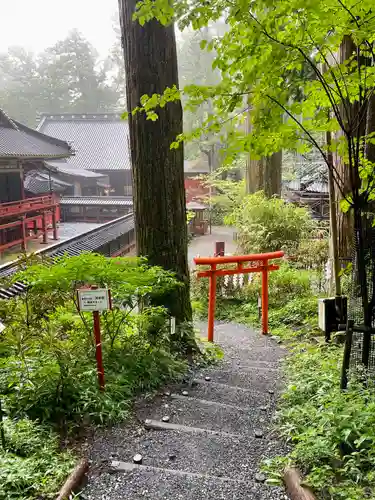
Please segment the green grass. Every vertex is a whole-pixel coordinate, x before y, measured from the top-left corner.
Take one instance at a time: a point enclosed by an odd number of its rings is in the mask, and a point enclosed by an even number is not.
[[[67,476],[75,465],[76,459],[73,452],[60,450],[58,436],[51,430],[27,419],[12,421],[6,418],[4,425],[6,444],[6,450],[0,448],[0,500],[7,500],[15,499],[20,500],[29,500],[39,498],[49,499],[55,497]]]

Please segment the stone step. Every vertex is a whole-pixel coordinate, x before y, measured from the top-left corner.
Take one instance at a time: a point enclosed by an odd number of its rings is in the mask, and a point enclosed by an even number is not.
[[[266,392],[270,390],[276,392],[281,383],[281,375],[279,372],[256,368],[246,371],[240,368],[237,370],[232,369],[230,370],[220,369],[220,367],[205,369],[201,371],[203,377],[209,376],[212,381],[230,385],[231,386],[240,387],[259,392]]]
[[[268,431],[270,420],[269,414],[261,410],[260,407],[252,408],[242,409],[237,406],[227,405],[217,401],[196,399],[192,397],[187,397],[179,399],[170,398],[165,404],[144,405],[137,408],[137,415],[140,420],[144,421],[148,419],[157,420],[161,420],[165,416],[169,416],[169,423],[208,429],[215,431],[221,431],[232,434],[239,435],[254,435],[255,430],[261,430],[265,436]]]
[[[182,470],[170,470],[162,468],[139,465],[123,462],[116,462],[113,469],[114,473],[106,473],[92,480],[84,492],[85,497],[89,500],[109,499],[114,500],[138,500],[142,499],[153,500],[240,500],[248,499],[257,500],[278,500],[284,497],[282,490],[277,488],[272,488],[261,483],[255,483],[248,481],[240,481],[229,478],[190,473]]]
[[[237,345],[249,347],[248,346],[256,344],[271,347],[277,346],[277,342],[271,338],[271,335],[264,335],[259,331],[239,324],[231,323],[229,329],[226,323],[215,322],[214,337],[215,342],[233,346]],[[205,338],[207,337],[207,324],[200,323],[199,327],[200,335]]]
[[[231,405],[238,406],[243,408],[250,407],[254,408],[258,407],[262,408],[269,407],[271,411],[275,408],[277,401],[275,395],[271,395],[268,391],[262,391],[262,392],[217,382],[212,379],[208,382],[204,378],[200,379],[194,379],[195,387],[187,386],[186,388],[191,396],[201,399],[212,401],[217,401]]]
[[[252,359],[244,356],[243,358],[235,357],[231,357],[227,355],[220,362],[218,366],[223,367],[224,370],[236,370],[249,371],[253,369],[265,370],[270,372],[275,371],[281,371],[281,367],[280,363],[272,362],[268,362],[256,359]]]
[[[224,352],[224,359],[232,360],[235,359],[242,363],[246,362],[253,363],[267,363],[273,367],[280,367],[282,359],[286,355],[286,351],[282,346],[276,345],[271,347],[262,343],[259,343],[248,346],[244,345],[226,345],[222,343],[218,343],[222,348]]]
[[[269,441],[250,437],[232,436],[221,433],[213,434],[203,430],[196,431],[196,429],[187,427],[173,428],[173,424],[161,424],[159,430],[152,430],[134,440],[112,454],[113,459],[131,462],[135,454],[140,454],[143,458],[143,465],[189,472],[221,477],[225,476],[235,479],[247,481],[256,480],[260,460],[264,457],[270,458],[282,453],[281,446],[274,441]],[[157,425],[161,423],[154,421],[150,426]]]

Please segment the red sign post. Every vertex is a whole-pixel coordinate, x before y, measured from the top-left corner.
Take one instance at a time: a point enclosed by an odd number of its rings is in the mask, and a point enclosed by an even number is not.
[[[198,265],[209,265],[211,269],[204,271],[199,271],[197,277],[209,277],[209,294],[208,317],[208,341],[213,342],[214,336],[214,325],[216,298],[216,288],[217,276],[221,276],[252,273],[257,272],[262,272],[262,292],[261,296],[262,310],[262,334],[268,335],[268,272],[278,270],[280,266],[273,264],[269,264],[269,260],[280,258],[284,256],[284,251],[247,255],[216,257],[195,257],[194,262]],[[228,269],[217,267],[224,264],[237,264],[237,267]]]
[[[112,309],[111,297],[110,290],[106,289],[100,289],[93,285],[91,288],[83,288],[78,291],[78,299],[79,311],[93,312],[93,326],[96,350],[96,357],[98,380],[100,390],[104,391],[105,387],[104,370],[102,354],[101,329],[100,328],[100,311]]]

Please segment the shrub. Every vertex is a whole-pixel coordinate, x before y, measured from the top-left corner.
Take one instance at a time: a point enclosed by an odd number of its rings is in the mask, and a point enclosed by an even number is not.
[[[311,273],[303,270],[297,270],[284,261],[280,266],[280,270],[269,272],[269,305],[272,307],[285,305],[289,301],[297,297],[302,297],[311,294]],[[256,301],[261,289],[261,278],[260,273],[254,274],[250,283],[243,290],[244,301]]]
[[[149,267],[144,260],[120,258],[112,259],[93,254],[82,254],[77,257],[65,257],[53,263],[47,261],[31,267],[16,276],[14,280],[22,280],[30,285],[26,295],[0,303],[0,318],[7,326],[1,336],[0,379],[0,394],[4,394],[5,408],[10,416],[27,417],[44,422],[56,422],[62,429],[88,420],[100,423],[122,419],[127,413],[130,397],[139,391],[155,387],[169,378],[177,376],[185,370],[185,363],[179,359],[166,323],[167,313],[163,307],[150,307],[149,302],[178,286],[172,274],[155,267]],[[104,394],[98,390],[95,360],[95,346],[93,340],[93,314],[80,312],[77,307],[76,292],[78,286],[93,284],[111,288],[113,301],[113,310],[102,313],[102,344],[106,386]]]
[[[231,215],[226,218],[227,223],[235,226],[238,231],[238,242],[241,249],[244,253],[253,253],[283,250],[289,253],[295,251],[303,236],[308,233],[312,223],[311,217],[307,209],[297,207],[278,198],[266,198],[263,192],[259,192],[251,195],[247,195],[241,205],[236,208]]]
[[[51,431],[27,419],[15,421],[6,418],[4,425],[6,444],[6,450],[0,449],[0,500],[19,499],[54,498],[66,477],[70,472],[76,461],[73,454],[59,449],[57,436]]]
[[[293,356],[288,359],[286,369],[288,384],[279,414],[279,422],[282,433],[294,443],[294,448],[286,458],[282,459],[283,463],[289,462],[301,467],[307,476],[305,482],[313,487],[318,493],[320,498],[350,500],[369,499],[375,497],[375,476],[373,472],[373,465],[375,461],[375,399],[374,388],[370,382],[366,388],[353,377],[347,391],[341,391],[339,382],[342,356],[342,348],[327,346],[320,347],[306,346],[295,351]],[[267,462],[267,468],[272,470],[275,465],[279,469],[281,460]]]

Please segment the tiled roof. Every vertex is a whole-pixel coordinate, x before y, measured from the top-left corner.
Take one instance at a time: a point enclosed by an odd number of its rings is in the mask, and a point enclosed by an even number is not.
[[[201,203],[193,201],[189,202],[188,202],[186,206],[187,210],[206,210],[208,207],[205,205]]]
[[[134,218],[133,214],[129,214],[103,225],[98,228],[77,237],[73,240],[69,240],[50,248],[46,250],[46,254],[51,257],[62,256],[65,254],[72,255],[77,255],[84,252],[94,252],[104,245],[112,241],[134,229]]]
[[[67,142],[51,137],[27,127],[16,121],[12,120],[0,109],[0,158],[17,158],[21,159],[34,158],[42,159],[57,158],[66,158],[74,153]]]
[[[72,164],[62,160],[63,161],[51,161],[45,162],[45,165],[48,169],[68,175],[77,176],[88,178],[102,178],[106,175],[98,173],[88,170],[77,168],[75,168]]]
[[[198,158],[194,160],[185,160],[184,163],[184,170],[185,174],[190,174],[188,175],[196,174],[194,175],[206,174],[210,172],[209,168],[208,159],[201,157]]]
[[[131,207],[133,205],[133,201],[131,197],[111,196],[70,196],[72,197],[63,196],[60,201],[61,206],[69,205],[73,205],[77,206],[79,205],[83,205],[98,206],[96,205],[105,206],[127,206]]]
[[[119,218],[94,228],[82,234],[77,235],[63,242],[59,242],[52,246],[41,250],[38,254],[46,255],[50,257],[62,256],[65,254],[72,256],[85,252],[94,252],[104,245],[114,240],[123,234],[125,234],[134,229],[134,218],[133,214],[128,214]],[[18,268],[17,263],[11,263],[0,266],[0,278],[6,278],[17,272]]]
[[[324,182],[310,182],[292,181],[288,181],[284,184],[287,189],[295,191],[303,191],[311,193],[328,193],[328,183]]]
[[[75,168],[98,171],[113,170],[131,170],[131,165],[128,123],[121,119],[120,114],[74,114],[44,115],[39,123],[38,130],[67,141],[72,144],[76,155],[68,160],[68,164]]]
[[[24,183],[24,188],[28,191],[34,194],[38,194],[47,193],[51,191],[56,192],[62,192],[68,187],[72,186],[72,185],[53,176],[42,172],[33,171],[25,178]]]

